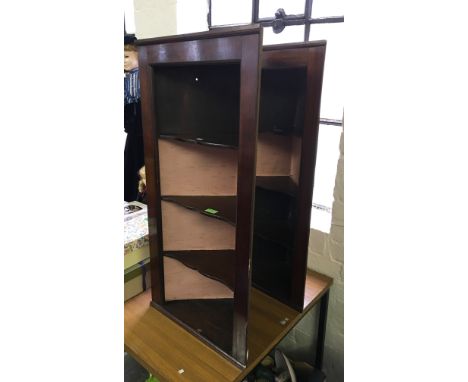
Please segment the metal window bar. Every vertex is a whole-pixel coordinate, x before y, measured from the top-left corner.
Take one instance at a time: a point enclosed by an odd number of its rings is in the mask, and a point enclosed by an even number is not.
[[[337,126],[343,126],[343,121],[341,120],[330,119],[324,118],[320,118],[320,124],[330,125]]]
[[[313,2],[313,0],[305,0],[304,9],[304,14],[294,15],[286,15],[283,20],[285,26],[294,25],[305,25],[304,36],[304,42],[309,41],[310,35],[310,25],[313,24],[338,23],[344,22],[344,16],[336,16],[316,18],[311,18]],[[275,18],[273,17],[259,19],[259,0],[252,0],[252,15],[251,19],[253,24],[257,23],[265,27],[272,27]],[[342,120],[337,120],[322,118],[320,118],[320,124],[339,126],[342,126]],[[212,26],[212,0],[208,0],[208,8],[207,21],[209,30],[216,28]]]

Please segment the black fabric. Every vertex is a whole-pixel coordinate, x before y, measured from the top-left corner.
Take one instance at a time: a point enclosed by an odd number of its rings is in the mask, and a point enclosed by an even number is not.
[[[138,186],[139,178],[138,171],[144,164],[144,158],[143,139],[141,115],[141,106],[140,102],[133,103],[124,105],[124,127],[127,135],[124,153],[124,200],[128,202],[137,200],[138,192]]]

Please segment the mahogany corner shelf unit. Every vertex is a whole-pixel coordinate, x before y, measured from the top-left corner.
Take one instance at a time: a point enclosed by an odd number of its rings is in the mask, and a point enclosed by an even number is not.
[[[298,311],[302,311],[307,267],[307,253],[318,130],[321,91],[326,42],[322,41],[302,44],[289,44],[262,48],[262,29],[255,25],[232,28],[222,28],[208,32],[142,40],[138,42],[147,185],[152,287],[152,306],[168,316],[230,360],[242,366],[247,364],[248,348],[250,297],[252,286]]]

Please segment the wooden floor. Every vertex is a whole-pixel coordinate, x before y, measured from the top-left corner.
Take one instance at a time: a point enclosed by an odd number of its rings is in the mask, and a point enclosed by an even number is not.
[[[318,301],[331,285],[332,279],[317,273],[309,271],[306,282],[306,293],[304,303],[305,308],[303,313],[299,313],[255,289],[252,290],[249,323],[248,347],[250,353],[247,368],[243,369],[236,366],[218,353],[190,334],[177,324],[155,309],[150,307],[151,294],[150,290],[135,297],[125,303],[124,323],[125,327],[125,350],[149,371],[163,381],[183,381],[204,382],[211,381],[222,382],[226,381],[233,382],[241,381],[276,345],[292,328]]]

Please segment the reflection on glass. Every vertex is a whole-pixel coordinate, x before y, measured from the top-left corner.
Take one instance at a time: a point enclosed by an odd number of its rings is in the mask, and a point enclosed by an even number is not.
[[[268,18],[266,17],[275,18],[275,12],[280,8],[284,8],[286,15],[299,15],[304,14],[305,6],[305,0],[290,0],[286,1],[282,0],[259,0],[259,18]]]
[[[334,16],[344,16],[344,0],[314,0],[312,8],[312,18],[316,18]]]
[[[343,115],[344,99],[344,73],[343,69],[344,61],[344,23],[333,23],[329,24],[311,24],[309,41],[320,40],[327,40],[323,85],[322,93],[320,117],[323,118],[341,120]]]
[[[211,22],[213,26],[235,24],[246,24],[251,23],[252,14],[252,4],[251,0],[238,0],[234,3],[230,0],[212,0]]]
[[[263,30],[263,45],[270,45],[288,43],[296,42],[300,42],[304,41],[304,35],[305,25],[292,25],[290,26],[286,26],[284,30],[281,33],[277,34],[274,33],[272,27],[265,27]]]

